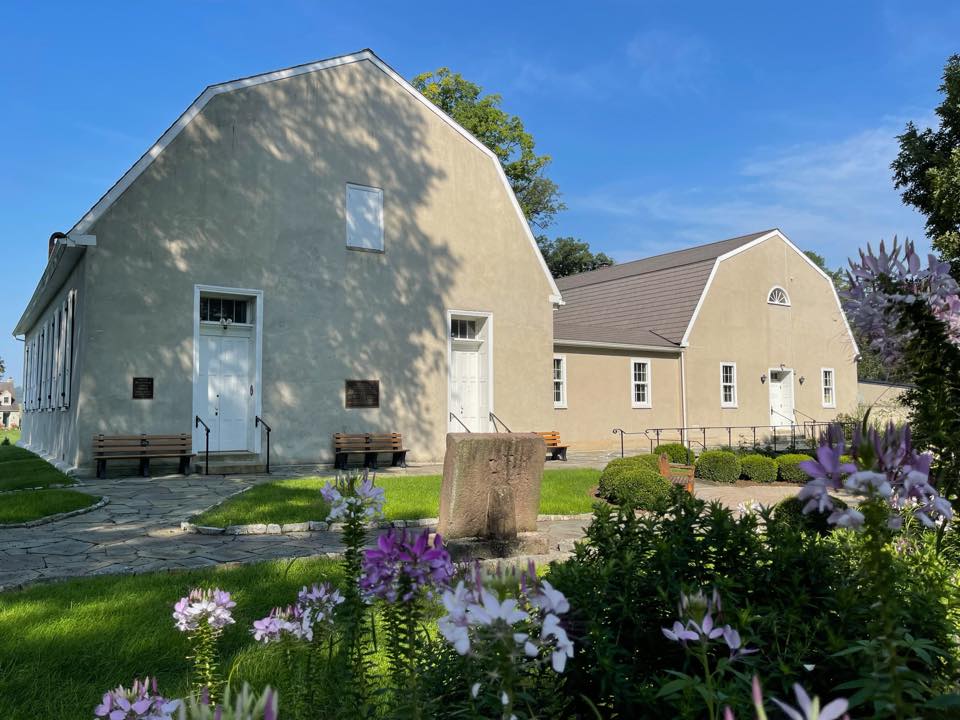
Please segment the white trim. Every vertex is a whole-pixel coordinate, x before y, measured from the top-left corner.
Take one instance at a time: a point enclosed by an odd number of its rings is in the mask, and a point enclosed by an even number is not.
[[[492,312],[451,309],[446,310],[446,322],[444,330],[447,341],[447,410],[442,427],[450,428],[450,416],[452,412],[451,393],[453,339],[450,334],[451,322],[454,317],[481,318],[485,319],[484,327],[488,366],[488,416],[482,419],[484,431],[488,430],[490,422],[489,414],[495,413],[494,404],[494,316]]]
[[[786,289],[779,285],[773,285],[767,293],[767,303],[771,305],[782,307],[791,307],[791,302],[789,294]],[[785,300],[784,304],[769,300],[775,290],[779,290],[783,293]]]
[[[720,366],[720,408],[738,408],[737,366],[735,362],[721,361]],[[724,382],[723,369],[730,365],[733,369],[732,381],[733,393],[733,398],[732,402],[725,402],[724,397]]]
[[[685,357],[682,352],[679,356],[681,391],[681,426],[684,428],[688,427],[687,419],[688,415],[687,410],[687,387],[686,378]],[[686,444],[685,430],[681,430],[681,440]]]
[[[559,381],[561,384],[561,399],[557,402],[555,394],[555,387],[558,380],[553,375],[553,364],[551,364],[552,383],[551,390],[551,394],[553,397],[553,406],[557,409],[567,409],[568,405],[567,390],[567,361],[566,354],[558,353],[554,353],[553,358],[554,361],[561,360],[561,377]]]
[[[748,250],[764,241],[778,237],[810,266],[828,282],[834,297],[839,312],[853,347],[855,356],[859,356],[859,348],[851,330],[835,287],[831,278],[779,230],[775,229],[754,240],[718,257],[715,262],[689,322],[681,340],[681,346],[688,346],[691,332],[711,286],[720,262]]]
[[[631,408],[638,409],[647,409],[652,408],[652,362],[650,358],[634,357],[630,359],[629,372],[630,386],[629,384]],[[645,384],[634,381],[634,371],[636,363],[641,363],[646,364],[647,371]],[[636,401],[636,385],[646,384],[647,399],[643,402]]]
[[[831,367],[829,368],[822,367],[820,370],[820,400],[822,408],[833,409],[837,408],[837,398],[836,375],[835,369]],[[824,401],[826,386],[824,382],[824,373],[829,371],[831,375],[831,388],[832,402],[828,403]]]
[[[262,84],[361,61],[368,61],[397,83],[418,101],[486,155],[493,163],[530,245],[548,282],[551,294],[549,300],[558,305],[563,304],[562,297],[541,253],[528,223],[513,192],[497,156],[477,139],[418,91],[369,49],[359,52],[218,84],[207,87],[153,145],[100,199],[67,234],[72,235],[84,235],[107,210],[204,108],[217,95]]]
[[[191,434],[193,434],[194,418],[200,414],[197,404],[197,387],[199,379],[200,299],[201,293],[218,293],[255,299],[254,308],[255,315],[254,330],[255,369],[254,380],[254,416],[262,416],[262,348],[264,317],[264,295],[263,290],[199,284],[194,284],[193,318],[193,362],[192,385],[192,415],[190,419]],[[261,433],[255,428],[253,435],[253,453],[261,453]],[[254,423],[254,418],[249,418],[250,423]]]
[[[793,403],[789,427],[796,425],[796,407],[797,403],[795,383],[796,374],[793,368],[781,367],[776,367],[768,368],[767,374],[768,380],[768,416],[770,420],[770,425],[774,426],[772,406],[770,399],[770,392],[772,388],[772,373],[776,372],[781,373],[788,373],[791,381],[791,395]]]
[[[673,348],[667,347],[600,341],[590,341],[574,340],[554,339],[554,346],[597,348],[636,350],[648,352],[658,352],[679,355],[683,353],[683,348],[679,347]]]

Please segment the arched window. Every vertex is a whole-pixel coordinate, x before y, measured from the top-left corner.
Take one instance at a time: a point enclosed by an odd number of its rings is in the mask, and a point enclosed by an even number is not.
[[[769,291],[767,303],[771,304],[785,306],[789,306],[790,302],[789,298],[785,290],[782,287],[776,286]]]

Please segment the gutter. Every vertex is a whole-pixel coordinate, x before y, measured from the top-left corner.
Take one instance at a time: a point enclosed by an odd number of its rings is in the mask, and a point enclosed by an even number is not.
[[[555,338],[554,345],[560,345],[572,347],[600,348],[647,351],[651,352],[674,353],[682,355],[683,350],[682,346],[667,347],[638,344],[622,343],[599,341],[567,340]]]

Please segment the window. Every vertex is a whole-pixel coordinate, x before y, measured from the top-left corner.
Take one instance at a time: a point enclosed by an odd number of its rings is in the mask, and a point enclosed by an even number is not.
[[[222,297],[200,296],[200,320],[208,322],[225,322],[244,324],[248,322],[247,318],[248,300]]]
[[[346,244],[348,248],[380,252],[384,251],[383,210],[383,193],[381,189],[347,183],[346,188]]]
[[[767,302],[770,304],[785,306],[789,306],[790,304],[789,298],[785,290],[782,287],[776,286],[769,291]]]
[[[652,406],[651,397],[651,364],[649,359],[643,359],[633,358],[631,361],[631,406],[634,408],[649,408]]]
[[[825,368],[821,370],[822,407],[827,408],[836,408],[835,387],[835,377],[833,368]]]
[[[736,368],[736,363],[721,363],[721,407],[728,408],[737,408]]]
[[[553,403],[555,408],[567,408],[566,382],[566,360],[565,355],[554,355],[553,362]]]
[[[451,324],[450,334],[452,339],[473,340],[477,339],[477,320],[453,318]]]

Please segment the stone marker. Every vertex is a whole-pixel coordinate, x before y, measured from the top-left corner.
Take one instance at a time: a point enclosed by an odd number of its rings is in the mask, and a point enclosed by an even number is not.
[[[438,530],[445,538],[477,537],[504,540],[515,539],[518,532],[536,531],[542,476],[546,452],[544,440],[538,434],[502,433],[448,433],[441,491]]]

